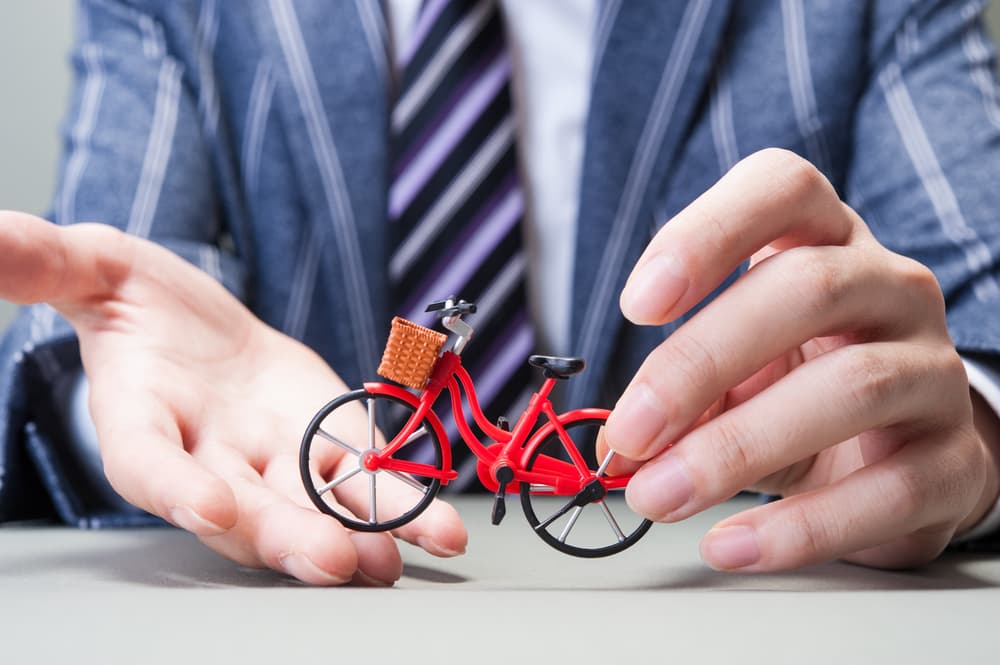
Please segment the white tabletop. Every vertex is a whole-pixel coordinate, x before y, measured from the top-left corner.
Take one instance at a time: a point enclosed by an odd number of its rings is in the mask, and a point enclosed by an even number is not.
[[[187,534],[176,530],[90,531],[34,526],[0,527],[0,662],[285,663],[302,658],[308,663],[478,662],[733,663],[1000,663],[1000,557],[948,555],[932,565],[914,572],[887,572],[834,563],[782,575],[742,576],[712,572],[698,558],[698,540],[713,522],[749,503],[741,499],[677,525],[656,525],[633,549],[600,561],[577,559],[554,551],[533,535],[513,501],[502,526],[490,526],[488,501],[468,498],[456,502],[471,532],[467,555],[442,561],[402,543],[406,567],[403,578],[391,589],[309,588],[277,573],[242,569],[216,556]]]

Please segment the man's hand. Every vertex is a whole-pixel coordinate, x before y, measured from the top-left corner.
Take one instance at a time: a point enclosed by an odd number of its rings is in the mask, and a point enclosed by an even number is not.
[[[333,371],[312,350],[264,325],[214,280],[163,248],[102,225],[80,225],[62,228],[19,213],[0,212],[0,297],[20,303],[49,302],[71,322],[79,337],[83,363],[90,385],[90,407],[97,430],[106,474],[114,488],[128,501],[195,534],[212,549],[246,566],[270,566],[313,584],[367,583],[390,584],[401,575],[402,563],[396,544],[388,533],[350,533],[335,520],[314,510],[302,488],[298,468],[298,445],[303,431],[316,409],[347,389]],[[466,534],[454,509],[437,501],[419,518],[395,534],[443,557],[465,551]]]
[[[651,352],[613,411],[606,428],[606,443],[628,458],[644,462],[626,491],[630,506],[652,519],[668,522],[684,519],[748,488],[784,496],[782,500],[739,513],[715,526],[702,542],[702,556],[716,569],[771,572],[837,558],[868,565],[890,567],[917,565],[938,555],[957,531],[972,526],[998,496],[997,464],[976,428],[965,371],[946,330],[943,297],[932,272],[918,263],[890,252],[877,243],[860,217],[840,200],[830,183],[807,162],[786,151],[766,150],[746,159],[657,233],[636,266],[620,298],[624,315],[637,324],[664,324],[693,307],[749,256],[751,270]]]

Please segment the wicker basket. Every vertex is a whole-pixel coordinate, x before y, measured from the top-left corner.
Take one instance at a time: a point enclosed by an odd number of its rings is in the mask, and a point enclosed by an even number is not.
[[[446,335],[429,329],[399,317],[393,317],[389,337],[377,372],[383,377],[417,390],[424,387],[432,371],[442,347],[447,339]]]

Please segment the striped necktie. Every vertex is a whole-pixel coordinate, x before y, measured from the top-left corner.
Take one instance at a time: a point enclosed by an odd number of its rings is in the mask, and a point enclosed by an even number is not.
[[[478,312],[466,318],[476,331],[462,358],[474,381],[485,413],[493,419],[524,403],[531,378],[526,359],[534,344],[526,300],[522,223],[525,196],[518,178],[514,124],[509,85],[511,63],[496,0],[425,0],[410,39],[397,54],[399,89],[391,118],[393,165],[389,212],[394,243],[390,261],[390,278],[400,315],[429,327],[435,319],[423,311],[428,303],[453,295],[478,304]],[[449,487],[460,490],[474,480],[474,459],[460,443],[447,400],[440,400],[438,408],[453,446],[453,464],[461,477]]]

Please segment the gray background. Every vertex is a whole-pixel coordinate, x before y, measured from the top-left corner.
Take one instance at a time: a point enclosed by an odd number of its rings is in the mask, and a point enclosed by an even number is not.
[[[73,2],[69,0],[36,0],[29,2],[5,0],[0,7],[0,100],[0,209],[15,209],[41,214],[46,213],[54,186],[56,164],[59,148],[59,132],[66,103],[70,78],[67,55],[72,41],[73,25]],[[994,35],[1000,37],[1000,0],[994,0],[989,11],[989,20]],[[14,307],[0,300],[0,331],[13,316]]]

